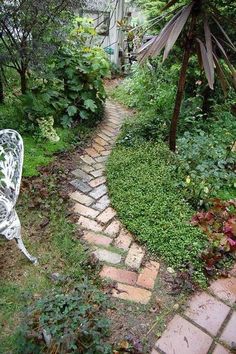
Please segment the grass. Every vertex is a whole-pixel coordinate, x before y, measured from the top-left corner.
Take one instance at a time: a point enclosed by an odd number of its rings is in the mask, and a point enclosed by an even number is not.
[[[202,264],[199,255],[205,248],[207,242],[205,237],[198,229],[191,226],[190,221],[194,211],[184,200],[181,192],[176,189],[175,184],[179,178],[173,174],[172,164],[175,157],[164,144],[147,143],[126,147],[118,145],[113,152],[108,162],[107,170],[109,191],[113,206],[117,211],[121,220],[130,232],[134,233],[139,240],[147,245],[150,251],[160,256],[168,265],[178,269],[185,269],[190,265],[194,267],[194,276],[200,281],[204,281]]]

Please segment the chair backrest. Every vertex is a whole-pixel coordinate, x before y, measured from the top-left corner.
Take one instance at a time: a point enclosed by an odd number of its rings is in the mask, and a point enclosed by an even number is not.
[[[24,148],[23,141],[19,133],[13,130],[9,129],[0,130],[0,193],[4,195],[7,198],[15,205],[19,194],[21,181],[23,164]]]

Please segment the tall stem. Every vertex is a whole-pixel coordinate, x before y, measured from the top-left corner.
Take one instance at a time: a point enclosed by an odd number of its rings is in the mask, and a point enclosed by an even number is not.
[[[171,122],[169,137],[169,144],[170,148],[174,153],[176,150],[176,144],[177,130],[180,112],[181,107],[183,99],[186,81],[187,70],[192,48],[194,35],[194,30],[196,22],[196,16],[193,12],[189,31],[187,37],[182,64],[178,85],[175,103],[175,105]]]

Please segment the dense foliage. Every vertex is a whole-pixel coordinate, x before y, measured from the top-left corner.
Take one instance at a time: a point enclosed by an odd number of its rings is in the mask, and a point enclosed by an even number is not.
[[[22,328],[23,332],[20,337],[18,353],[50,353],[55,350],[61,353],[89,353],[100,354],[111,353],[111,347],[103,341],[109,335],[109,322],[105,317],[105,313],[107,306],[107,302],[105,296],[98,292],[98,290],[87,282],[79,284],[73,291],[66,293],[61,293],[57,291],[53,291],[47,296],[37,301],[33,306],[27,310],[27,325]],[[25,341],[21,338],[23,334]]]
[[[202,263],[199,256],[206,246],[206,240],[202,233],[190,225],[190,220],[194,210],[184,202],[184,197],[182,192],[176,190],[175,183],[178,179],[173,169],[172,165],[176,158],[168,149],[165,145],[145,142],[133,145],[129,147],[118,145],[111,157],[108,164],[108,180],[111,200],[118,213],[119,216],[129,230],[134,233],[141,242],[145,242],[151,252],[156,252],[172,266],[178,269],[193,269],[194,276],[200,280],[202,279]]]

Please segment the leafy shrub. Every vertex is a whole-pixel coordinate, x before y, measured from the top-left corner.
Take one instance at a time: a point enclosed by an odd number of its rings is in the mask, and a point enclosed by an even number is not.
[[[200,280],[203,278],[202,269],[203,264],[199,256],[206,247],[207,243],[206,238],[201,231],[196,229],[189,224],[194,211],[184,200],[183,193],[175,187],[176,183],[181,176],[176,175],[173,171],[172,165],[176,160],[175,155],[169,152],[168,148],[163,144],[146,143],[138,144],[128,148],[118,145],[108,161],[108,167],[107,171],[109,191],[112,202],[125,226],[136,235],[139,240],[147,245],[152,252],[156,253],[164,259],[168,265],[172,266],[177,269],[186,269],[188,267],[194,267],[194,276]]]
[[[226,187],[230,189],[236,187],[235,171],[236,159],[236,154],[232,149],[236,134],[236,123],[231,114],[225,112],[224,116],[220,119],[216,121],[211,119],[206,123],[210,132],[200,129],[196,129],[191,132],[185,132],[183,136],[178,141],[178,153],[180,164],[176,164],[176,168],[186,177],[179,185],[185,189],[186,197],[196,206],[201,205],[210,197],[217,196],[220,191]]]
[[[72,292],[64,293],[60,293],[53,291],[48,296],[37,301],[35,305],[28,311],[27,317],[28,323],[23,327],[19,337],[19,348],[18,353],[50,353],[56,351],[60,353],[84,353],[105,354],[111,353],[111,347],[104,341],[109,333],[109,321],[105,318],[104,313],[107,307],[105,296],[87,282],[84,282],[76,287]]]
[[[214,199],[211,203],[211,207],[206,211],[202,211],[197,213],[192,219],[192,225],[199,226],[202,231],[207,235],[210,245],[207,250],[203,251],[202,258],[206,266],[205,267],[208,273],[211,273],[218,262],[223,259],[225,255],[236,250],[236,200],[231,200],[227,202],[219,199]]]
[[[89,47],[86,41],[89,35],[95,35],[95,31],[91,22],[85,19],[76,18],[72,28],[68,28],[65,40],[60,43],[56,43],[57,50],[50,56],[46,67],[42,73],[32,73],[29,91],[19,99],[18,108],[25,120],[25,131],[30,132],[38,131],[38,121],[50,121],[53,116],[56,126],[60,125],[65,128],[69,128],[77,122],[86,120],[93,124],[102,118],[104,102],[106,97],[103,81],[103,77],[109,74],[110,65],[105,53],[101,48],[95,47]]]

